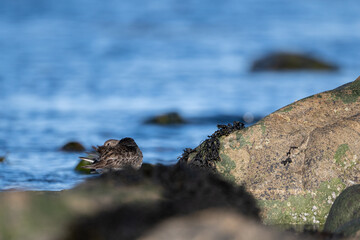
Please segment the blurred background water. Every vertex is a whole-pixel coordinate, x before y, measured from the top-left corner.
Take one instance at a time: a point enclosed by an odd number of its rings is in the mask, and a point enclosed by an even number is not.
[[[257,118],[262,117],[294,101],[321,91],[329,90],[357,78],[360,67],[360,5],[358,1],[316,0],[299,1],[279,0],[158,0],[154,1],[138,0],[61,0],[0,0],[0,155],[6,155],[6,161],[0,164],[0,189],[62,190],[70,188],[87,177],[77,173],[73,170],[81,153],[65,153],[58,150],[61,146],[71,140],[81,141],[88,149],[92,145],[101,145],[108,138],[134,137],[143,152],[145,162],[169,164],[174,163],[185,147],[195,147],[216,129],[216,124],[242,119],[245,114]],[[332,72],[271,72],[255,73],[250,71],[251,63],[268,52],[285,51],[306,53],[337,64],[340,71]],[[148,117],[175,110],[191,123],[177,126],[162,126],[143,124]]]

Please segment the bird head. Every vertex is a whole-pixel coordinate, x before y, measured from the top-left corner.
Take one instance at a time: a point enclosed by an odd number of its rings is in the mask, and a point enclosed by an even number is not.
[[[119,140],[112,139],[110,139],[108,140],[104,143],[105,148],[106,147],[115,147],[119,142]]]

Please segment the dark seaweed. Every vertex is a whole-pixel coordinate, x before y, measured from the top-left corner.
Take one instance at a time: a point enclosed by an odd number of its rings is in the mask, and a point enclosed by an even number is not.
[[[217,125],[218,129],[204,141],[200,145],[197,149],[186,148],[183,153],[179,158],[179,162],[184,162],[188,163],[191,167],[205,168],[210,170],[215,171],[215,163],[220,161],[219,152],[220,144],[219,137],[226,136],[235,131],[243,129],[245,127],[244,124],[238,121],[234,121],[233,124],[229,123],[228,125]],[[191,162],[188,162],[189,156],[192,153],[197,153],[194,157]]]
[[[292,163],[291,154],[291,153],[293,150],[299,148],[297,147],[290,147],[289,151],[287,153],[287,158],[284,160],[280,162],[285,166],[288,164]]]

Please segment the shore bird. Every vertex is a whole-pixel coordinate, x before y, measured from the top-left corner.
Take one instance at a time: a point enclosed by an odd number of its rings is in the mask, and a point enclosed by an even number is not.
[[[120,140],[111,139],[106,141],[102,146],[92,147],[96,151],[90,154],[89,152],[87,157],[80,157],[80,159],[90,162],[91,164],[82,167],[88,169],[92,169],[96,171],[101,172],[108,170],[120,170],[126,167],[131,167],[135,169],[139,169],[141,167],[143,158],[142,152],[136,143],[132,138],[127,137]]]

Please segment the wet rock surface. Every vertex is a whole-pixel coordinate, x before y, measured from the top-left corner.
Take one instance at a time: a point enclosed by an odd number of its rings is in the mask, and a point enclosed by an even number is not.
[[[83,145],[81,143],[77,142],[69,142],[67,143],[63,146],[62,146],[60,150],[62,151],[69,152],[81,152],[85,151],[85,149]]]
[[[307,55],[292,53],[273,53],[275,54],[270,54],[258,60],[254,61],[250,71],[279,71],[300,70],[305,70],[328,71],[333,71],[338,69],[338,67],[334,65]]]
[[[352,236],[356,234],[356,232],[360,231],[360,185],[358,184],[347,188],[337,197],[333,205],[330,210],[329,215],[327,219],[324,227],[324,231],[342,234],[346,236]]]
[[[227,136],[222,136],[218,138],[220,144],[219,151],[219,161],[212,161],[212,167],[229,180],[239,184],[243,184],[257,199],[262,208],[262,214],[264,222],[272,224],[324,224],[331,205],[344,188],[359,182],[360,172],[359,162],[360,150],[360,144],[358,140],[360,133],[360,103],[358,99],[360,92],[360,77],[358,79],[333,90],[317,94],[290,104],[269,115],[254,125],[231,133]],[[190,165],[199,161],[197,157],[202,156],[202,161],[207,163],[208,147],[202,144],[182,159]]]

